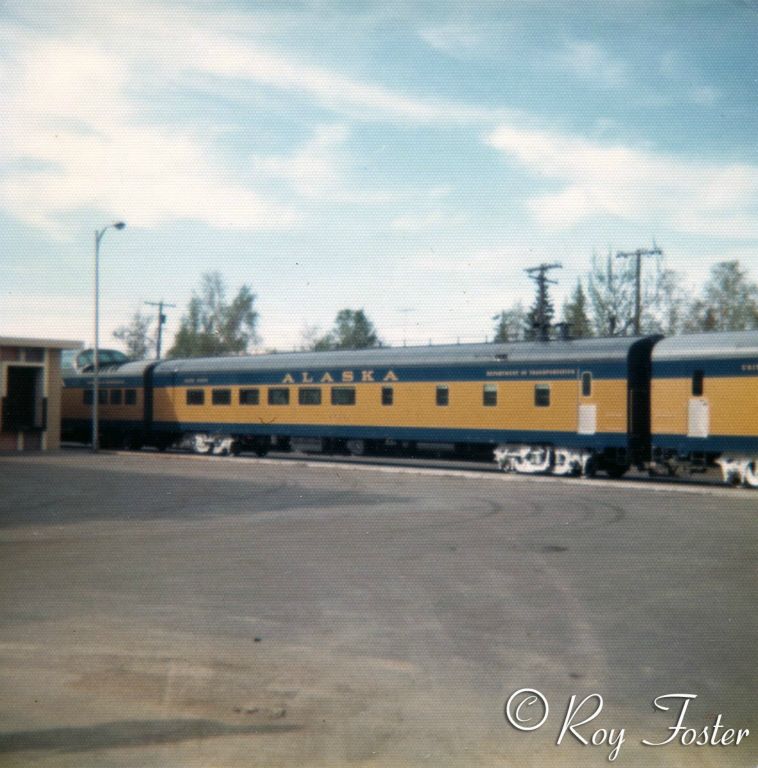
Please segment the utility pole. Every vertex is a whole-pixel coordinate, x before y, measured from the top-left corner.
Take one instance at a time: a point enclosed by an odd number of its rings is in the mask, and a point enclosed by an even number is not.
[[[617,252],[617,258],[630,258],[635,257],[636,261],[635,266],[635,303],[634,326],[634,336],[640,335],[641,305],[641,256],[663,255],[662,250],[654,243],[652,249],[639,249],[629,252]]]
[[[549,338],[549,324],[547,316],[548,284],[557,284],[557,281],[551,280],[547,278],[547,274],[550,270],[562,268],[562,264],[558,263],[548,264],[544,263],[536,267],[528,268],[524,270],[537,285],[538,290],[537,305],[537,317],[534,325],[538,330],[538,337],[540,341],[547,341]]]
[[[156,359],[160,359],[161,355],[162,329],[164,322],[165,324],[166,317],[163,312],[164,307],[176,307],[176,305],[167,303],[162,300],[159,302],[153,302],[145,301],[145,305],[158,306],[158,325],[156,345]]]

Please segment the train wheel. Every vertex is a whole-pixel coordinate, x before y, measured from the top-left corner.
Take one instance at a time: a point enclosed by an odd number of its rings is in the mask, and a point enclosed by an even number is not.
[[[605,467],[606,472],[610,478],[615,479],[619,479],[628,471],[629,467],[628,465],[610,464]]]
[[[122,437],[122,447],[124,450],[137,451],[141,450],[143,443],[141,436],[136,433],[128,433]]]

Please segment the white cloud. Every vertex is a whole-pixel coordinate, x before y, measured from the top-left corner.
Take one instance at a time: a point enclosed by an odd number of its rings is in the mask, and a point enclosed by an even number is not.
[[[342,184],[341,174],[338,169],[338,150],[350,133],[345,125],[336,125],[319,126],[312,137],[292,155],[285,157],[267,157],[254,159],[254,168],[274,178],[286,179],[303,198],[321,198]]]
[[[583,80],[605,88],[620,88],[628,83],[628,75],[626,65],[622,62],[612,57],[598,45],[590,41],[578,40],[573,40],[567,42],[564,50],[558,54],[557,59],[560,65],[570,69]]]
[[[341,124],[329,124],[316,127],[312,136],[290,155],[274,157],[253,157],[254,172],[268,178],[285,180],[301,198],[313,201],[377,205],[421,200],[436,201],[450,194],[450,187],[433,187],[424,191],[415,188],[393,189],[371,189],[351,179],[351,171],[354,161],[344,146],[350,135],[349,127]]]
[[[70,17],[79,16],[82,24],[88,24],[94,39],[107,39],[112,47],[124,53],[123,39],[129,39],[129,53],[147,72],[156,63],[168,77],[175,79],[187,74],[198,73],[230,80],[248,81],[289,93],[298,94],[328,109],[348,115],[354,119],[420,122],[463,122],[504,119],[504,112],[438,100],[417,98],[378,84],[357,79],[272,50],[259,44],[256,39],[258,32],[255,14],[236,15],[232,13],[195,10],[182,6],[164,7],[125,0],[116,13],[106,4],[99,13],[94,12],[90,3],[72,0]]]
[[[426,28],[418,32],[418,36],[431,47],[446,54],[455,55],[466,54],[476,50],[481,44],[480,36],[463,27],[449,24],[443,26]]]
[[[351,132],[346,126],[338,124],[317,126],[313,136],[289,156],[254,158],[253,164],[256,171],[268,177],[286,180],[300,197],[307,199],[324,202],[386,203],[396,199],[396,192],[388,191],[359,189],[348,182],[350,159],[342,147]]]
[[[501,126],[486,137],[488,143],[541,177],[558,182],[563,187],[556,192],[534,196],[527,203],[537,221],[548,227],[569,227],[581,221],[601,216],[612,216],[652,228],[669,227],[678,232],[736,239],[758,239],[758,167],[744,164],[725,165],[703,164],[629,147],[599,145],[578,137],[563,134]]]
[[[711,106],[719,99],[719,92],[714,87],[703,85],[695,86],[689,90],[690,100],[694,103],[703,106]]]
[[[701,76],[692,62],[686,62],[680,53],[674,50],[670,50],[663,53],[659,60],[659,68],[660,74],[674,85],[676,93],[687,101],[700,106],[712,106],[720,97],[720,92],[714,87],[702,82]]]
[[[291,228],[300,219],[297,211],[257,192],[255,176],[238,174],[216,154],[216,133],[155,125],[140,98],[140,88],[160,95],[193,86],[202,75],[204,88],[223,92],[232,84],[251,83],[302,97],[330,110],[359,119],[428,123],[502,119],[502,113],[450,103],[419,99],[263,49],[256,43],[249,17],[127,2],[117,10],[73,1],[66,13],[55,7],[55,33],[41,9],[18,6],[17,14],[31,14],[27,27],[0,23],[0,39],[7,41],[0,66],[4,118],[0,125],[0,150],[7,169],[0,179],[0,206],[20,220],[61,236],[65,230],[60,222],[67,216],[89,208],[127,220],[133,226],[151,227],[171,220],[197,220],[218,228],[259,229]],[[294,156],[256,160],[257,167],[289,180],[301,197],[313,199],[326,191],[333,200],[346,199],[338,145],[345,139],[347,128],[333,126],[321,131]],[[351,200],[384,202],[396,195],[380,191],[349,194]]]
[[[247,79],[285,91],[299,93],[315,100],[324,107],[347,114],[355,119],[384,120],[396,120],[425,123],[442,121],[446,123],[494,120],[497,113],[490,110],[453,103],[426,100],[410,97],[386,87],[356,80],[320,67],[305,64],[226,37],[207,33],[199,46],[203,54],[195,58],[184,57],[181,64],[188,69],[207,72],[226,77]]]
[[[392,228],[400,231],[411,232],[416,232],[428,230],[441,230],[464,225],[468,221],[468,217],[463,214],[450,214],[439,210],[435,210],[424,213],[416,214],[406,214],[396,217],[391,223]]]
[[[0,205],[17,218],[54,233],[61,231],[60,216],[88,207],[128,220],[132,226],[152,226],[171,219],[194,219],[221,228],[266,229],[290,226],[296,219],[293,211],[265,200],[242,179],[236,178],[213,162],[212,149],[202,137],[146,124],[126,94],[129,86],[129,66],[93,45],[71,41],[34,41],[16,53],[15,81],[6,94],[6,116],[0,128],[0,142],[11,169],[0,181]]]

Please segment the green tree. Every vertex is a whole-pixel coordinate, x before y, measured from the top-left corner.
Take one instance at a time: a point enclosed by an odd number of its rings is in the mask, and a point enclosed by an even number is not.
[[[493,342],[500,343],[514,341],[520,341],[524,339],[526,323],[526,313],[521,302],[517,302],[507,310],[503,310],[492,318],[495,322]]]
[[[591,337],[593,334],[591,323],[587,313],[587,298],[582,285],[581,279],[578,279],[576,287],[569,301],[564,305],[563,312],[563,321],[569,325],[569,329],[572,337],[577,338],[584,338]]]
[[[168,354],[169,357],[187,357],[237,355],[246,353],[259,340],[256,331],[258,315],[254,308],[255,296],[248,285],[243,285],[230,303],[226,298],[226,287],[219,272],[211,272],[203,275],[199,294],[194,292],[188,306],[187,313],[183,316],[172,347]]]
[[[738,261],[726,261],[715,264],[711,269],[710,277],[703,287],[700,295],[691,304],[685,324],[685,329],[692,332],[703,331],[738,331],[758,328],[758,285],[749,279],[748,271],[743,269]]]
[[[344,309],[337,314],[333,328],[328,334],[313,341],[311,348],[316,351],[361,349],[381,346],[382,343],[373,324],[364,313],[363,309],[356,310]]]
[[[658,262],[647,291],[643,293],[643,305],[641,315],[641,333],[662,333],[666,335],[674,335],[680,332],[683,325],[687,299],[681,284],[681,278],[679,274],[663,267],[662,262]]]
[[[120,326],[113,332],[113,336],[124,344],[127,356],[134,360],[142,360],[148,357],[153,346],[153,341],[150,335],[150,328],[154,318],[142,314],[138,309],[132,316],[128,324]]]
[[[587,281],[592,323],[596,334],[600,336],[624,335],[633,332],[634,322],[636,283],[634,259],[617,259],[609,252],[606,260],[600,260],[594,254]],[[642,333],[662,333],[673,335],[681,329],[686,301],[679,274],[666,268],[664,257],[660,253],[652,263],[648,258],[642,261],[642,277],[640,289],[640,329]]]
[[[534,340],[542,338],[541,324],[544,322],[548,330],[548,335],[555,313],[555,309],[546,285],[545,293],[544,310],[544,317],[541,317],[539,296],[535,297],[535,302],[525,316],[524,331],[524,338],[527,340]]]

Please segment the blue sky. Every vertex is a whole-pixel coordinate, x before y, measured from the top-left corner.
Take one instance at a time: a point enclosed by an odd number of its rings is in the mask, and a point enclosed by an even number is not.
[[[245,282],[256,292],[263,348],[298,346],[305,324],[329,328],[339,308],[364,308],[387,342],[477,341],[492,333],[492,315],[518,299],[530,304],[533,289],[522,268],[546,261],[562,261],[558,302],[587,270],[592,254],[659,244],[687,288],[700,284],[715,261],[738,258],[758,280],[758,6],[753,0],[710,2],[402,2],[114,3],[7,1],[0,5],[0,334],[73,338],[92,343],[93,231],[115,220],[126,220],[126,230],[107,232],[101,250],[101,340],[111,344],[111,332],[146,301],[171,301],[169,340],[202,273],[219,270],[232,292]]]

